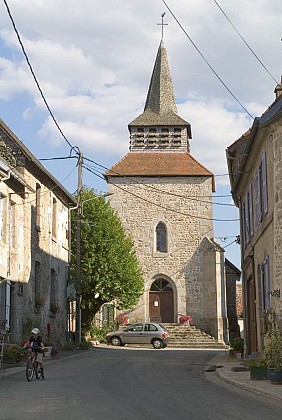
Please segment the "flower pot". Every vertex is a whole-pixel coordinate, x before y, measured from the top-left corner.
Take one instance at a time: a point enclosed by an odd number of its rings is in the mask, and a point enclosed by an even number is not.
[[[268,376],[267,367],[263,366],[257,367],[252,367],[252,366],[248,369],[250,369],[250,378],[253,380],[267,380],[268,378]]]
[[[268,368],[267,372],[268,376],[268,378],[272,384],[277,385],[282,385],[282,368]]]

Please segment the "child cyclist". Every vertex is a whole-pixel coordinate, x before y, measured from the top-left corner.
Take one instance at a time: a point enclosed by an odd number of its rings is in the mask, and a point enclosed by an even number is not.
[[[41,333],[40,332],[38,328],[33,328],[31,332],[31,336],[29,340],[25,343],[24,347],[26,348],[26,347],[30,348],[33,352],[37,353],[37,360],[39,368],[41,368],[42,378],[43,379],[44,379],[43,366],[43,361],[44,345],[42,339],[42,338],[39,334]]]

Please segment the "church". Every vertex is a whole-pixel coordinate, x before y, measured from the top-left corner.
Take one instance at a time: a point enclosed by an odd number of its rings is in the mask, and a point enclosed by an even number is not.
[[[126,312],[131,322],[146,322],[177,323],[180,316],[192,315],[194,325],[222,342],[226,341],[227,327],[226,302],[226,285],[224,263],[224,250],[214,241],[212,195],[215,190],[214,176],[208,169],[194,158],[190,152],[191,125],[178,115],[166,49],[161,39],[157,53],[143,113],[130,122],[128,126],[130,137],[128,153],[104,174],[108,184],[110,204],[120,218],[125,229],[133,239],[137,256],[144,276],[144,292],[137,306]]]

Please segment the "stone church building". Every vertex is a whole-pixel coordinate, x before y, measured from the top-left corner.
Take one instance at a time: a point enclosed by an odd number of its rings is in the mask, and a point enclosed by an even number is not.
[[[166,49],[161,41],[157,54],[143,113],[135,118],[128,126],[130,135],[129,153],[105,173],[110,195],[110,203],[120,218],[124,227],[134,240],[136,252],[144,277],[144,292],[137,306],[127,313],[131,322],[146,321],[169,323],[177,323],[181,315],[191,315],[195,326],[210,334],[221,341],[225,341],[227,336],[226,299],[226,288],[224,262],[224,250],[214,241],[212,197],[215,188],[214,175],[190,154],[191,125],[177,114],[172,80],[169,68]]]

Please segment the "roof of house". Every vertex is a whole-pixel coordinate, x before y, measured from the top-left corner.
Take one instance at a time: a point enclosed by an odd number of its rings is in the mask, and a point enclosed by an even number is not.
[[[213,191],[214,189],[214,178],[213,174],[195,159],[192,155],[187,152],[170,153],[138,152],[130,152],[104,174],[106,178],[110,176],[115,176],[119,177],[124,176],[140,176],[147,177],[151,176],[168,177],[184,176],[195,177],[212,177],[213,181]]]
[[[31,152],[18,138],[6,124],[0,118],[0,140],[5,141],[5,139],[12,142],[31,163],[36,166],[36,168],[40,170],[40,172],[46,176],[56,188],[53,187],[54,194],[56,194],[58,188],[64,195],[67,199],[67,204],[75,204],[76,202],[75,198],[71,195],[55,177],[44,167],[41,163]],[[13,169],[12,171],[14,174],[15,172]]]

